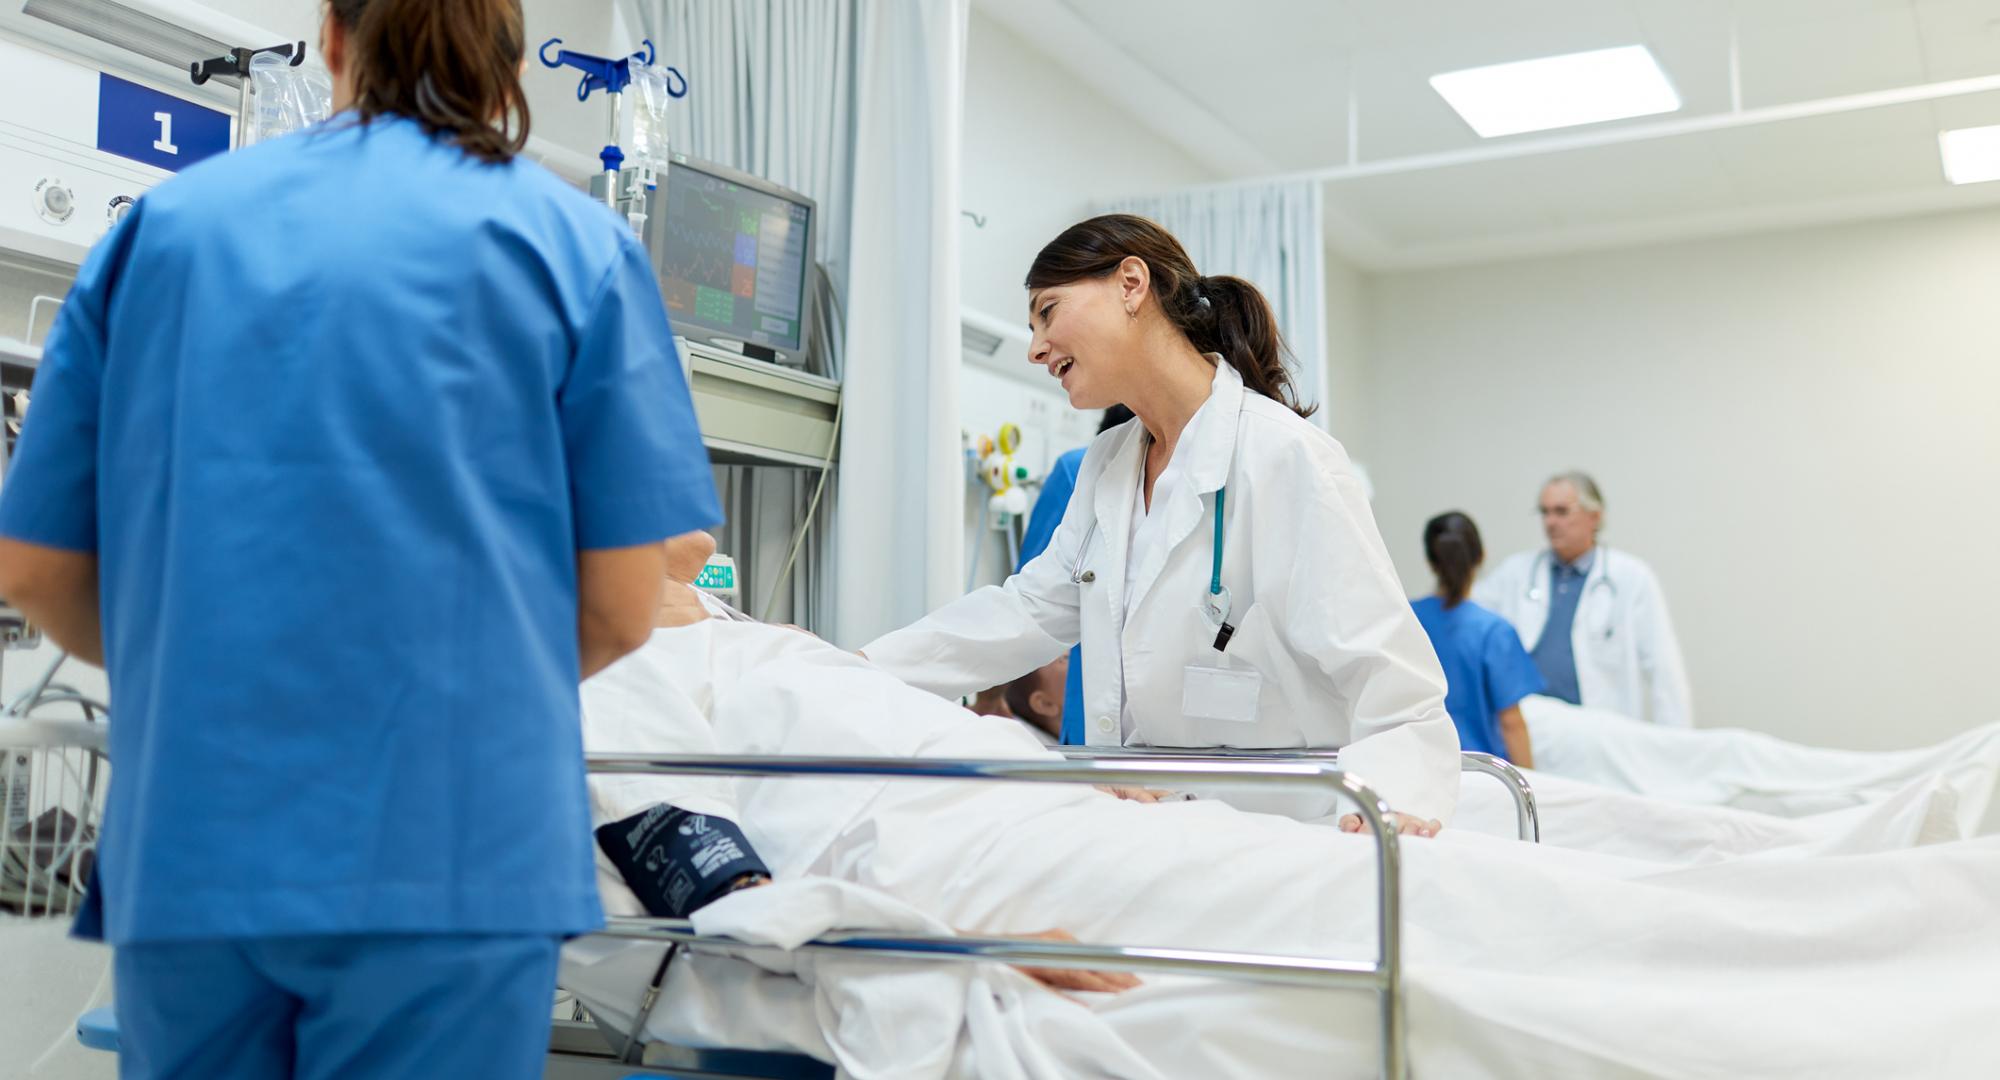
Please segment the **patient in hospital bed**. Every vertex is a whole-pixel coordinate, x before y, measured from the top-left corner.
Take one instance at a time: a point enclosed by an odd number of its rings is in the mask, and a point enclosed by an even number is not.
[[[1951,791],[1965,829],[1976,830],[1990,802],[2000,764],[2000,722],[1975,728],[1934,746],[1898,751],[1856,751],[1800,746],[1763,733],[1736,729],[1673,729],[1637,721],[1603,710],[1580,707],[1535,695],[1520,705],[1536,746],[1539,771],[1618,790],[1686,804],[1735,807],[1778,816],[1798,818],[1880,802],[1922,780],[1940,779]]]
[[[1688,868],[1453,831],[1402,844],[1405,942],[1412,1056],[1419,1076],[1989,1076],[2000,1061],[2000,1026],[1991,1022],[1990,972],[2000,969],[2000,838],[1845,857],[1730,859]],[[807,897],[866,895],[944,926],[984,933],[1025,933],[1060,925],[1083,940],[1353,958],[1373,955],[1372,839],[1205,801],[1147,805],[1076,787],[911,781],[597,776],[590,785],[598,823],[622,822],[662,804],[735,821],[776,885],[718,897],[696,920],[767,909],[789,886]],[[584,686],[585,741],[592,751],[998,758],[1048,753],[1015,723],[976,716],[898,682],[851,655],[799,633],[738,620],[687,589],[674,589],[653,641]],[[1148,978],[1140,988],[1084,1003],[1008,990],[1047,1014],[1032,1030],[1069,1032],[1091,1069],[1070,1061],[1011,1075],[1222,1076],[1371,1075],[1375,1005],[1369,994],[1246,987],[1200,980]],[[893,976],[881,967],[815,968],[791,977],[721,956],[677,966],[649,1030],[662,1039],[798,1049],[847,1063],[892,1061],[885,1075],[1009,1075],[994,1062],[1027,1052],[964,1000],[932,996],[960,1033],[958,1052],[904,1069],[890,1024],[849,1022],[828,1001],[868,1008],[866,990]],[[637,989],[609,977],[619,969],[651,974],[651,959],[624,968],[603,951],[566,962],[565,982],[605,1017],[629,1021]],[[608,910],[633,915],[643,910],[608,858],[600,865]],[[1107,1067],[1106,1037],[1126,1056]]]

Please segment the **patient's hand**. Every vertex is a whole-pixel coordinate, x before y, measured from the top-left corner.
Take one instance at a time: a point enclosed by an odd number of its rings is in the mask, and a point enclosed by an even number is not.
[[[1016,966],[1019,970],[1041,984],[1055,990],[1115,993],[1140,986],[1140,979],[1128,973],[1091,971],[1075,969],[1055,969],[1026,966]],[[1014,935],[1031,939],[1075,943],[1077,939],[1066,931],[1055,929],[1038,933]]]
[[[1172,791],[1133,786],[1095,785],[1099,790],[1123,800],[1145,803],[1157,803],[1176,794]]]
[[[1390,820],[1399,834],[1423,837],[1434,837],[1442,828],[1441,822],[1436,819],[1426,820],[1392,812]],[[1363,830],[1363,822],[1359,814],[1347,814],[1338,819],[1338,826],[1343,832],[1357,833]]]

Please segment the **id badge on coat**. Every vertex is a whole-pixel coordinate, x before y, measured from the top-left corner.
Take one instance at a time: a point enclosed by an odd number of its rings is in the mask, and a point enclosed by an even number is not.
[[[1182,714],[1187,718],[1249,724],[1257,720],[1262,675],[1255,670],[1241,669],[1235,670],[1193,666],[1184,669]]]

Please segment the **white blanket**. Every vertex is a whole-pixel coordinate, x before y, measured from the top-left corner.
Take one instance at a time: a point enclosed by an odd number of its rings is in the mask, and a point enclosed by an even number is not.
[[[1600,710],[1575,707],[1548,697],[1534,696],[1522,701],[1539,771],[1677,802],[1729,806],[1794,817],[1878,801],[1918,780],[1938,775],[1953,789],[1963,832],[1976,832],[1984,818],[2000,768],[2000,722],[1979,727],[1934,746],[1904,751],[1868,752],[1805,747],[1756,732],[1734,729],[1667,729]]]
[[[1603,787],[1538,770],[1524,770],[1537,801],[1543,844],[1664,863],[1695,864],[1745,856],[1784,857],[1885,851],[1964,838],[1959,818],[1958,790],[1942,776],[1920,777],[1876,802],[1800,817],[1784,817],[1731,807],[1682,803]],[[1496,779],[1479,775],[1466,776],[1452,829],[1506,838],[1519,836],[1514,799]]]
[[[1724,861],[1693,868],[1495,839],[1461,829],[1402,845],[1412,1048],[1420,1074],[1439,1076],[1977,1076],[2000,1067],[1990,972],[2000,969],[2000,838],[1869,855]],[[1061,926],[1088,940],[1363,958],[1375,945],[1371,839],[1206,802],[1145,806],[1082,789],[978,783],[750,780],[711,787],[704,795],[732,808],[780,877],[824,876],[875,892],[928,925],[1022,934]],[[1044,753],[1007,722],[983,720],[898,684],[838,651],[768,628],[710,623],[658,635],[639,659],[620,663],[632,699],[679,695],[688,707],[609,717],[620,699],[586,686],[586,742],[599,749],[708,749],[726,753],[899,752],[970,757]],[[1096,1017],[1163,1076],[1369,1075],[1374,1068],[1372,996],[1160,980],[1096,1005]],[[701,965],[687,964],[668,979],[677,1039],[747,1045],[745,1035],[896,1075],[927,1075],[942,1059],[870,1021],[866,1000],[879,975],[815,964],[810,980],[758,973],[790,989],[689,996]],[[980,1023],[981,995],[967,991],[928,998],[951,1052],[942,1076],[1037,1076],[1005,1023]],[[1057,1011],[1075,1024],[1013,1027],[1105,1069],[1065,1075],[1131,1075],[1090,1025]],[[693,793],[683,780],[592,784],[601,815]],[[637,998],[580,986],[574,958],[564,980],[604,1016]],[[1002,972],[962,977],[1039,1001]],[[702,731],[647,732],[666,715],[707,722]],[[844,900],[807,922],[841,926],[856,910]],[[735,930],[781,940],[798,924],[761,929],[746,918]]]

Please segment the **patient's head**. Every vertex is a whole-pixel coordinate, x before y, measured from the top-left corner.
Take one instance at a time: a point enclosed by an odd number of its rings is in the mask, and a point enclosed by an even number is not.
[[[717,543],[714,537],[706,531],[697,531],[670,538],[666,543],[668,580],[693,585],[703,569],[716,550]]]
[[[663,591],[661,603],[654,624],[660,627],[677,627],[690,625],[710,617],[692,586],[716,548],[716,541],[709,533],[698,531],[674,537],[665,542],[668,581]]]
[[[1053,737],[1060,738],[1070,655],[1066,652],[1055,660],[1006,684],[1005,700],[1016,717],[1037,727]]]

